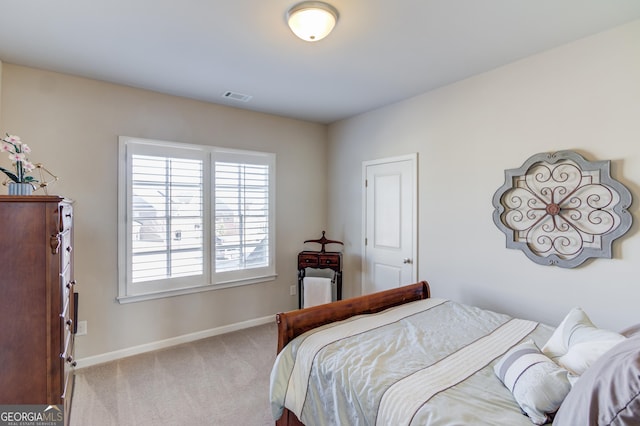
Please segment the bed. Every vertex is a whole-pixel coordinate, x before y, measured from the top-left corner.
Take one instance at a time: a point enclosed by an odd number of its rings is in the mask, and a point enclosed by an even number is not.
[[[551,423],[553,415],[570,425],[577,412],[585,412],[585,419],[606,415],[622,424],[639,424],[640,400],[633,390],[636,385],[640,393],[640,336],[630,338],[595,327],[581,310],[572,310],[558,328],[430,296],[429,285],[425,281],[395,289],[277,315],[278,333],[277,358],[272,371],[270,393],[273,416],[278,426],[301,425],[448,425],[457,424],[526,426]],[[632,367],[611,374],[610,380],[632,377],[630,384],[616,394],[607,383],[591,386],[579,395],[571,395],[596,368],[597,361],[609,367],[613,364],[603,359],[616,348],[623,351]],[[597,400],[601,410],[594,412],[584,405]],[[584,354],[585,343],[589,347],[588,354],[595,348],[598,356]],[[602,371],[592,374],[597,381],[603,379]],[[634,376],[628,369],[637,367],[638,374]]]

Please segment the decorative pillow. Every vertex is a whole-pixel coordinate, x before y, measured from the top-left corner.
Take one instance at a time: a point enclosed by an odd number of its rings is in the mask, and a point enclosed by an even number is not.
[[[513,395],[520,408],[528,415],[533,423],[541,425],[550,421],[551,415],[557,411],[571,387],[567,377],[568,372],[557,365],[542,353],[532,339],[514,347],[506,353],[494,367],[494,372]]]
[[[614,346],[626,338],[620,334],[612,331],[597,328],[590,320],[584,311],[579,308],[573,308],[567,315],[556,329],[547,343],[543,346],[542,350],[546,355],[573,374],[579,376],[602,355]]]
[[[619,333],[628,338],[636,335],[640,335],[640,324],[636,324],[627,328]]]
[[[640,422],[639,418],[640,408],[640,335],[636,335],[617,345],[600,357],[576,382],[560,408],[554,420],[553,426],[596,425],[637,426]]]

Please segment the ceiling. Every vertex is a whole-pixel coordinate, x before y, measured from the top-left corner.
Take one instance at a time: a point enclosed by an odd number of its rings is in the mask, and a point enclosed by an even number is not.
[[[640,18],[640,0],[327,0],[340,11],[337,27],[326,39],[313,43],[304,42],[293,35],[285,23],[285,13],[297,0],[0,0],[0,61],[66,73],[209,102],[321,123],[329,123],[365,112],[495,68],[522,58]],[[251,96],[247,103],[223,97],[228,91]]]

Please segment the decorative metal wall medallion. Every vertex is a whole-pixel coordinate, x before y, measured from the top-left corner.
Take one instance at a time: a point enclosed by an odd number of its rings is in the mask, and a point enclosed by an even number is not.
[[[628,210],[633,199],[628,189],[610,176],[610,161],[589,162],[573,151],[561,151],[556,153],[543,153],[532,156],[519,168],[505,170],[505,182],[493,196],[493,219],[495,224],[507,237],[507,248],[521,249],[535,263],[571,268],[578,266],[588,259],[596,257],[611,258],[611,246],[613,241],[628,231],[632,223],[632,217]]]

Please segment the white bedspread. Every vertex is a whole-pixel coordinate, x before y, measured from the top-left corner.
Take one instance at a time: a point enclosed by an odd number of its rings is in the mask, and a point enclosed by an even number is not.
[[[292,411],[307,425],[448,425],[452,424],[531,425],[529,419],[523,415],[509,392],[492,373],[492,364],[511,347],[526,338],[533,338],[539,345],[543,344],[553,331],[550,327],[441,299],[426,299],[397,307],[377,314],[360,316],[312,331],[296,338],[278,356],[271,375],[271,399],[274,418],[279,418],[285,406]]]

